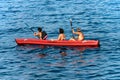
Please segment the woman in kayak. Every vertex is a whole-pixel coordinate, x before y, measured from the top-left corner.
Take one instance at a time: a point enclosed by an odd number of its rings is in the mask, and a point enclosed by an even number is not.
[[[71,38],[70,40],[80,40],[80,41],[84,40],[84,36],[80,29],[81,28],[77,28],[77,29],[76,33],[73,28],[72,31],[73,32],[71,33],[76,34],[78,35],[77,39],[75,38]]]
[[[61,28],[59,28],[59,35],[57,40],[65,40],[66,36],[65,38],[64,30]]]
[[[47,38],[47,34],[44,30],[43,32],[41,27],[39,27],[38,30],[37,34],[35,31],[34,36],[37,36],[39,39],[44,40]]]
[[[65,40],[66,36],[65,38],[64,30],[61,28],[59,28],[59,34],[57,39],[55,40]],[[54,39],[51,39],[51,41],[54,41]]]

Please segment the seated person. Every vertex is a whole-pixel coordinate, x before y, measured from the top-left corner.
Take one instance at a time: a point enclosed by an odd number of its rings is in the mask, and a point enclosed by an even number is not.
[[[61,28],[59,28],[59,34],[57,39],[55,40],[65,40],[66,36],[65,38],[64,30]],[[50,39],[53,41],[55,39]]]
[[[81,31],[80,28],[77,28],[77,29],[76,33],[73,28],[72,31],[73,32],[71,33],[76,34],[79,36],[76,38],[72,38],[69,40],[80,40],[80,41],[84,40],[84,35]]]
[[[39,26],[37,34],[35,31],[34,36],[36,36],[40,39],[42,40],[46,40],[47,36],[47,34],[44,30],[42,33],[42,28],[40,27]]]
[[[59,35],[57,40],[65,40],[65,36],[64,31],[61,27],[59,30]]]

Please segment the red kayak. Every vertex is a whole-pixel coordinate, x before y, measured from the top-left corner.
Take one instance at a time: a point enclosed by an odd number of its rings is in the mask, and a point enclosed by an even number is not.
[[[48,40],[43,40],[31,38],[16,38],[15,40],[18,45],[24,45],[28,44],[33,45],[38,45],[51,46],[64,46],[75,47],[73,46],[77,47],[81,47],[84,46],[82,47],[87,46],[99,46],[99,41],[97,40],[89,40],[77,41],[65,40],[61,41],[55,40],[54,41]]]

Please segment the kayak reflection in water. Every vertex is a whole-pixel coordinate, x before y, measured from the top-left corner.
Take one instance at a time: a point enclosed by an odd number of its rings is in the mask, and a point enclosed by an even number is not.
[[[47,56],[47,54],[43,53],[42,53],[38,55],[40,58],[43,58]]]
[[[73,28],[72,31],[73,32],[71,33],[76,34],[79,36],[76,38],[72,38],[69,40],[80,40],[80,41],[84,40],[84,35],[80,29],[81,28],[77,28],[77,29],[76,33]]]
[[[59,28],[59,34],[57,40],[65,40],[66,38],[64,32],[65,31],[61,28]],[[53,41],[54,41],[54,39],[50,39]]]
[[[47,36],[47,34],[44,30],[43,32],[41,27],[39,27],[38,30],[38,32],[36,32],[35,31],[34,36],[36,36],[40,39],[42,40],[46,40]]]
[[[63,57],[67,56],[66,49],[67,48],[62,47],[64,48],[60,48],[60,52],[59,52],[61,55]]]

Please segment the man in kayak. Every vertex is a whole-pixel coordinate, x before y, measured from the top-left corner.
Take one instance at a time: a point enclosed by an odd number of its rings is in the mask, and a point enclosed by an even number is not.
[[[65,31],[61,28],[59,28],[59,34],[57,39],[56,40],[65,40],[66,38],[64,32]],[[56,39],[51,39],[51,41],[53,41]]]
[[[80,40],[80,41],[84,40],[84,35],[81,31],[80,28],[77,28],[77,29],[76,33],[73,28],[72,31],[73,32],[71,33],[76,34],[79,36],[76,38],[72,38],[69,40]]]
[[[35,31],[34,36],[36,36],[40,39],[42,40],[46,40],[47,36],[47,34],[44,30],[43,32],[41,27],[39,27],[38,30],[37,34]]]

